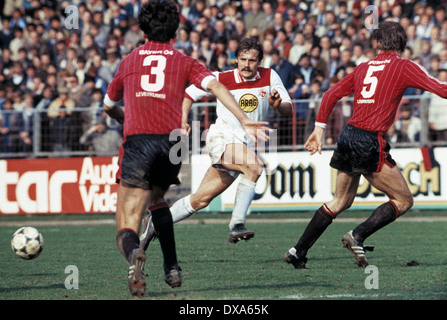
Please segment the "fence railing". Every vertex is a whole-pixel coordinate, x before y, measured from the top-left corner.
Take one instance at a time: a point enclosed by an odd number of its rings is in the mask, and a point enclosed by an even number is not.
[[[98,148],[98,143],[110,144],[111,137],[117,137],[116,132],[121,133],[120,125],[105,115],[102,108],[76,108],[68,112],[61,108],[56,116],[47,112],[49,110],[0,110],[0,158],[97,156],[116,155],[119,147]],[[433,96],[429,94],[403,96],[402,104],[411,110],[412,117],[416,117],[416,121],[397,121],[391,129],[387,138],[393,147],[400,147],[443,146],[447,145],[447,140],[439,139],[435,131],[430,129],[429,122],[430,108],[435,108]],[[294,151],[303,150],[303,144],[312,130],[321,99],[305,99],[293,100],[295,114],[289,117],[279,115],[272,108],[267,120],[272,128],[276,129],[277,149],[285,151]],[[329,149],[333,148],[341,130],[346,124],[351,115],[352,98],[345,98],[338,102],[332,113],[327,126],[324,148]],[[200,136],[203,137],[205,132],[216,119],[215,101],[195,102],[189,116],[189,120],[199,124]],[[108,131],[116,131],[114,135],[109,135],[109,140],[93,129],[99,120],[106,121]],[[205,144],[205,139],[201,139],[200,144],[202,148]],[[447,107],[447,101],[443,102],[443,107]]]

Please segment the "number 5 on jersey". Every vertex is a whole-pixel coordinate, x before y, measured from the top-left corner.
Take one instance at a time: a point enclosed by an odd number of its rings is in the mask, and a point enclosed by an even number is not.
[[[373,76],[373,73],[378,71],[382,71],[385,67],[385,65],[381,65],[379,66],[369,66],[365,77],[363,81],[364,86],[361,92],[361,95],[365,98],[371,98],[374,94],[377,87],[378,80],[377,77]],[[368,84],[369,86],[370,84],[369,89],[368,88]]]

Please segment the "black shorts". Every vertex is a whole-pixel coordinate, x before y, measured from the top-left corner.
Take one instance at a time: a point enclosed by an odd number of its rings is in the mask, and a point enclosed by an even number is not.
[[[342,131],[337,141],[335,150],[330,162],[330,166],[345,173],[356,175],[363,174],[370,174],[376,172],[380,172],[384,164],[393,167],[396,163],[389,154],[390,146],[385,140],[382,133],[358,128],[348,124]]]
[[[181,167],[181,162],[175,164],[170,161],[170,149],[178,142],[169,140],[169,135],[145,134],[127,136],[120,151],[120,157],[119,161],[120,167],[117,178],[131,185],[139,187],[148,190],[152,189],[154,185],[166,190],[173,184],[180,184],[178,177]]]

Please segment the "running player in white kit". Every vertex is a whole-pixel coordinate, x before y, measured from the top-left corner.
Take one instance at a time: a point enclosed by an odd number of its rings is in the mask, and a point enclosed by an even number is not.
[[[212,162],[196,192],[178,200],[170,209],[174,223],[183,220],[199,210],[207,207],[212,200],[228,188],[241,173],[242,175],[237,188],[235,202],[231,220],[229,226],[228,242],[235,243],[242,239],[247,240],[253,238],[254,232],[246,229],[245,224],[247,212],[255,194],[255,185],[263,170],[263,164],[254,151],[255,143],[247,135],[236,118],[217,99],[217,119],[215,124],[211,125],[206,138],[206,146]],[[215,74],[218,81],[226,86],[249,118],[253,120],[265,120],[270,107],[275,108],[281,115],[291,115],[293,110],[291,100],[278,74],[272,69],[259,67],[263,57],[263,47],[253,38],[245,38],[240,42],[236,52],[237,69]],[[192,85],[186,89],[186,94],[183,103],[183,128],[187,127],[187,115],[194,101],[201,99],[208,93]],[[145,220],[145,228],[140,240],[140,246],[146,250],[149,243],[155,235],[150,216]]]

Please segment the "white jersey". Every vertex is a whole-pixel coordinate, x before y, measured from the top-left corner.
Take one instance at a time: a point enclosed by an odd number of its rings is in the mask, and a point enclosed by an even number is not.
[[[239,104],[242,109],[250,119],[258,121],[266,121],[268,115],[270,106],[268,99],[273,89],[277,90],[283,102],[292,102],[278,74],[273,69],[259,67],[256,76],[252,79],[247,80],[242,77],[237,69],[230,71],[218,73],[214,73],[218,81],[225,85]],[[225,151],[226,145],[233,143],[238,144],[245,144],[252,148],[254,147],[254,143],[246,134],[237,118],[218,100],[216,110],[217,116],[216,123],[210,126],[206,140],[206,147],[211,159],[212,164],[217,168]],[[194,101],[200,100],[203,96],[212,95],[192,85],[186,89],[186,97]],[[238,176],[236,172],[225,170],[235,177]]]
[[[270,94],[273,89],[277,90],[283,102],[291,102],[289,95],[282,82],[278,74],[273,69],[259,67],[256,76],[252,79],[247,80],[242,77],[237,69],[219,73],[214,73],[218,81],[225,85],[234,97],[246,114],[248,118],[258,121],[266,121],[270,106],[268,100]],[[216,109],[217,117],[216,124],[226,127],[239,135],[241,139],[244,139],[245,133],[240,123],[234,115],[218,100]],[[196,101],[210,94],[192,85],[186,89],[186,94],[191,100]]]

